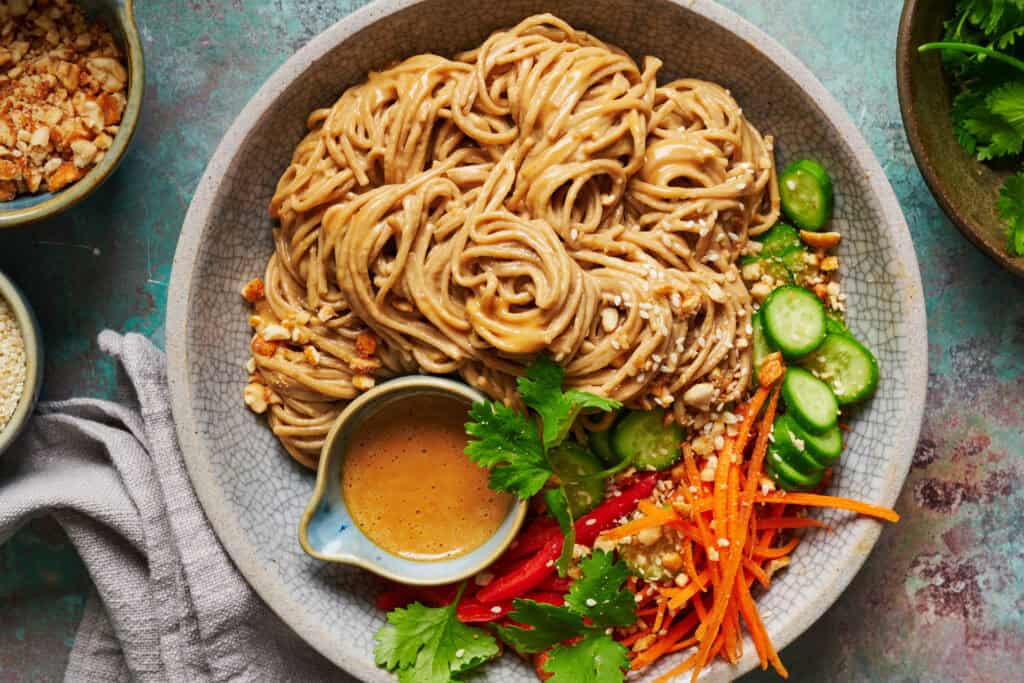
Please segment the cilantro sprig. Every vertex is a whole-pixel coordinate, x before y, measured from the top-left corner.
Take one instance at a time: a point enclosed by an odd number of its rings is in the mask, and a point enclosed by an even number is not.
[[[561,390],[565,371],[547,356],[541,356],[528,367],[524,377],[519,378],[517,383],[522,402],[535,412],[540,422],[540,427],[526,416],[497,401],[475,402],[469,413],[472,421],[466,425],[466,432],[475,439],[466,446],[466,453],[472,461],[491,470],[489,485],[493,490],[511,493],[525,500],[539,493],[554,472],[547,453],[563,441],[580,411],[588,408],[610,411],[622,407],[620,402],[577,389]]]
[[[624,585],[629,574],[624,564],[603,551],[596,551],[580,563],[582,576],[572,584],[563,607],[516,599],[510,618],[522,626],[496,627],[499,637],[523,655],[548,651],[543,667],[554,683],[565,683],[583,681],[598,683],[620,683],[629,665],[626,648],[606,633],[609,628],[633,624],[636,619],[636,605],[634,596]]]
[[[952,115],[955,134],[961,145],[982,162],[1017,156],[1024,152],[1024,40],[1024,0],[961,0],[957,3],[955,16],[945,24],[945,34],[942,41],[919,46],[919,51],[942,50],[944,64],[958,92],[953,103]],[[1010,254],[1024,257],[1024,172],[1007,180],[1002,189],[997,207],[1007,226]]]
[[[464,583],[453,602],[447,607],[429,608],[419,603],[393,610],[387,614],[388,624],[376,633],[375,661],[378,666],[396,673],[400,683],[449,683],[465,673],[496,657],[500,652],[497,641],[484,630],[467,626],[458,621],[456,613],[457,605],[465,587]]]

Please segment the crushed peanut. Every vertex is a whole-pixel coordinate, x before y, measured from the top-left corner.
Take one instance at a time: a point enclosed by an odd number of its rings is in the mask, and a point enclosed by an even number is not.
[[[9,201],[18,195],[43,191],[55,192],[75,182],[103,159],[120,124],[125,107],[128,76],[122,53],[109,30],[98,24],[90,24],[73,0],[13,0],[0,3],[0,201]]]
[[[249,303],[254,303],[263,299],[265,295],[264,285],[262,279],[257,277],[251,280],[246,284],[241,293],[244,300]]]

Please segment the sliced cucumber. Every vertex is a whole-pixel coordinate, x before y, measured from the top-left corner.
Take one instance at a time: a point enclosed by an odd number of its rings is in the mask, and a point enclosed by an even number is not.
[[[805,159],[793,163],[786,167],[779,177],[780,200],[782,211],[797,227],[811,231],[820,230],[829,220],[833,209],[834,195],[832,182],[828,173],[821,164],[811,160]]]
[[[844,405],[860,401],[870,396],[876,390],[879,379],[879,373],[877,361],[871,352],[851,335],[847,334],[829,334],[818,348],[800,363],[830,385],[839,403]]]
[[[603,466],[594,455],[574,442],[567,441],[548,452],[548,459],[554,471],[562,481],[573,517],[577,518],[590,511],[604,499],[605,489],[604,479],[585,477],[602,471]]]
[[[783,354],[787,359],[794,359],[806,355],[818,347],[826,336],[826,319],[825,308],[819,299],[810,291],[797,286],[787,285],[776,289],[767,299],[761,310],[766,334],[768,338]]]
[[[786,371],[782,386],[782,396],[793,417],[807,430],[816,434],[823,434],[837,425],[839,408],[836,398],[829,386],[802,367],[790,367]]]
[[[753,315],[751,324],[752,330],[752,361],[753,365],[752,380],[756,384],[759,380],[759,376],[760,368],[767,356],[777,351],[765,335],[761,311],[759,311]]]
[[[844,336],[853,337],[852,333],[841,318],[835,313],[831,311],[827,311],[826,328],[828,334],[835,334]]]
[[[590,432],[588,436],[588,444],[592,452],[603,462],[607,465],[614,465],[619,461],[612,449],[610,439],[611,429],[600,431]]]
[[[616,424],[611,431],[611,448],[620,460],[629,458],[639,469],[650,470],[663,470],[674,464],[680,455],[680,445],[685,437],[685,430],[674,422],[664,425],[665,411],[660,409],[648,411],[631,411]]]
[[[799,435],[805,431],[800,429],[795,420],[787,413],[776,417],[772,432],[773,444],[789,465],[800,472],[808,475],[826,467],[810,454],[806,441]]]
[[[803,442],[807,454],[823,467],[831,467],[839,457],[843,447],[842,434],[838,425],[820,434],[815,434],[803,428],[796,419],[791,419],[787,425],[793,435]]]
[[[779,486],[788,491],[812,490],[820,484],[824,472],[821,470],[805,475],[789,465],[778,449],[772,446],[768,451],[765,461],[766,470]]]
[[[758,238],[762,245],[760,257],[780,256],[795,247],[801,248],[802,244],[797,229],[785,223],[778,223]]]
[[[805,257],[809,252],[801,246],[797,246],[789,249],[782,254],[779,259],[794,279],[794,281],[801,281],[801,276],[808,267]]]

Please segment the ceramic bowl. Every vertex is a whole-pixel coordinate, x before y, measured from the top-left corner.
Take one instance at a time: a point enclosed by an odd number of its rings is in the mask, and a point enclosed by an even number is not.
[[[893,505],[908,471],[921,423],[927,373],[927,337],[920,277],[908,229],[884,172],[844,111],[805,66],[754,26],[708,0],[505,0],[495,3],[454,0],[383,0],[355,12],[305,45],[264,84],[228,131],[202,177],[183,227],[173,269],[166,336],[174,413],[189,472],[207,516],[235,564],[271,608],[316,649],[363,681],[394,680],[373,665],[373,635],[385,619],[373,606],[377,578],[357,568],[320,562],[301,551],[294,530],[315,484],[310,474],[286,455],[262,420],[248,412],[241,399],[250,334],[240,288],[263,270],[273,249],[268,203],[313,110],[332,104],[346,87],[364,81],[367,71],[423,51],[450,54],[479,45],[491,31],[512,25],[534,12],[551,12],[638,57],[649,54],[663,58],[662,80],[691,75],[726,84],[758,129],[775,136],[779,165],[803,156],[820,160],[832,173],[837,191],[835,221],[844,238],[839,250],[851,328],[878,356],[883,380],[876,395],[858,414],[829,492],[881,505]],[[818,618],[847,586],[870,552],[882,528],[877,523],[830,510],[815,513],[834,528],[831,534],[813,534],[797,549],[793,564],[758,601],[775,645],[784,647]],[[488,681],[535,681],[531,668],[514,656],[487,667]],[[707,681],[735,678],[757,664],[749,641],[737,666],[719,662],[702,673]],[[681,652],[654,667],[642,680],[652,680],[678,663]]]
[[[393,380],[377,386],[352,401],[338,417],[327,438],[319,460],[317,478],[313,494],[300,522],[299,543],[306,552],[317,559],[361,567],[386,578],[403,583],[418,585],[437,585],[454,582],[475,574],[494,561],[508,546],[517,534],[527,511],[527,503],[521,501],[511,507],[504,521],[488,541],[468,554],[445,561],[417,562],[391,554],[375,545],[353,521],[346,507],[341,488],[342,473],[348,441],[361,422],[394,402],[414,396],[454,398],[469,407],[472,403],[487,400],[484,395],[467,385],[447,378],[419,375],[412,375]]]
[[[128,72],[127,101],[119,129],[103,160],[78,181],[55,193],[50,192],[21,196],[7,202],[0,202],[0,229],[21,226],[53,217],[83,200],[102,184],[116,169],[127,150],[136,128],[141,109],[144,87],[144,62],[140,36],[133,15],[133,0],[78,0],[87,17],[99,20],[110,29],[126,55]]]
[[[4,274],[0,271],[0,299],[7,303],[17,323],[23,340],[26,362],[26,375],[24,389],[19,402],[12,416],[0,430],[0,455],[10,446],[26,426],[37,402],[41,387],[44,358],[43,344],[39,325],[28,300],[18,287]]]
[[[940,50],[919,54],[916,47],[924,43],[940,40],[943,33],[943,23],[953,15],[955,0],[907,0],[901,17],[897,48],[897,78],[901,112],[910,146],[923,176],[936,200],[950,219],[967,238],[1007,270],[1024,278],[1024,258],[1009,255],[1005,224],[996,207],[999,191],[1005,179],[1016,171],[1016,167],[1002,169],[979,162],[960,145],[954,133],[951,115],[953,93],[942,67]]]

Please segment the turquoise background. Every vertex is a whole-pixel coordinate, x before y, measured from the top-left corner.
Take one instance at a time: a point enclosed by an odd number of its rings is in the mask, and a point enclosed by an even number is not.
[[[896,96],[894,57],[900,3],[893,0],[729,0],[723,3],[761,27],[802,59],[846,108],[880,160],[903,205],[921,264],[928,306],[930,379],[927,415],[911,473],[897,507],[904,521],[886,530],[871,559],[833,609],[782,655],[796,681],[1024,681],[1024,545],[1016,539],[1024,523],[1024,440],[1020,434],[1024,419],[1024,288],[973,248],[939,211],[923,183],[906,143]],[[139,0],[137,11],[147,57],[147,91],[137,139],[119,171],[100,191],[67,215],[34,227],[0,233],[0,267],[28,292],[41,321],[47,343],[46,398],[86,395],[114,398],[114,366],[97,351],[96,334],[103,328],[141,332],[162,345],[168,280],[179,227],[203,168],[228,125],[267,76],[303,43],[362,3],[323,0],[289,3],[279,0]],[[64,537],[52,523],[39,520],[0,549],[0,682],[60,679],[89,585],[88,576]]]

